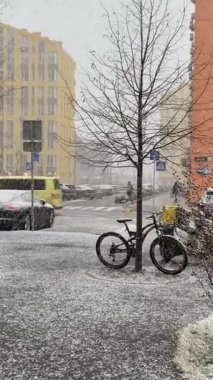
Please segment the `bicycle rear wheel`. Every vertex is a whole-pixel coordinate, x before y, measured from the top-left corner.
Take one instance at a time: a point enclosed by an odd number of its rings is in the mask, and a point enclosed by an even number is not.
[[[170,274],[174,275],[179,273],[184,270],[188,263],[188,258],[186,249],[182,243],[174,237],[167,235],[163,235],[156,238],[152,243],[150,247],[150,256],[153,263],[159,270],[166,274]]]
[[[105,266],[115,269],[119,269],[127,265],[130,259],[131,254],[128,242],[119,234],[114,232],[109,232],[101,235],[98,239],[96,243],[96,252],[99,259]]]

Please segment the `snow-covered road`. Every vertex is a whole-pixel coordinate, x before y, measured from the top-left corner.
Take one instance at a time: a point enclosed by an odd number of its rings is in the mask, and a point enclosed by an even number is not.
[[[56,217],[55,224],[52,231],[63,232],[86,232],[94,234],[99,234],[110,230],[114,230],[118,228],[117,219],[125,217],[132,218],[135,222],[135,207],[124,204],[115,205],[113,196],[95,200],[82,200],[67,202],[66,201],[63,209],[56,211]],[[163,205],[171,203],[172,201],[168,193],[156,194],[155,205],[155,209],[159,210]],[[153,197],[144,199],[143,204],[144,210],[153,211]]]

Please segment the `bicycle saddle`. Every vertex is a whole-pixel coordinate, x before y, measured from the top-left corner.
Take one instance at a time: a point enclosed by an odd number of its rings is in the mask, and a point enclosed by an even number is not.
[[[117,222],[120,223],[129,222],[133,220],[131,219],[118,219]]]

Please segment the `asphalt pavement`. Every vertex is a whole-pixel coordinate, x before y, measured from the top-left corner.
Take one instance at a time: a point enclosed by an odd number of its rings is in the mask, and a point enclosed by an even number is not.
[[[63,209],[56,211],[56,217],[55,224],[52,231],[63,232],[85,232],[95,234],[99,234],[111,230],[115,230],[119,227],[116,220],[125,217],[132,218],[134,223],[136,218],[135,208],[135,204],[133,205],[124,203],[116,204],[115,205],[114,196],[108,196],[101,199],[87,200],[82,199],[66,202],[65,201]],[[143,203],[144,211],[160,210],[163,205],[172,203],[169,193],[162,193],[152,197],[144,198]],[[144,222],[146,221],[144,213]]]

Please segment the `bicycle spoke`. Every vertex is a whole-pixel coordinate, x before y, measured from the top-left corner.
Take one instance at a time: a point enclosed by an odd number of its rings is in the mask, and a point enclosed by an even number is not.
[[[102,262],[105,265],[112,268],[117,269],[121,268],[127,264],[130,258],[130,251],[128,245],[128,244],[124,238],[120,235],[112,232],[113,233],[107,233],[100,236],[96,244],[96,251],[99,258]]]
[[[154,264],[158,269],[167,274],[177,274],[181,272],[186,266],[188,262],[187,255],[184,245],[176,239],[171,236],[166,236],[164,235],[159,238],[155,239],[151,246],[150,251],[151,258]]]

